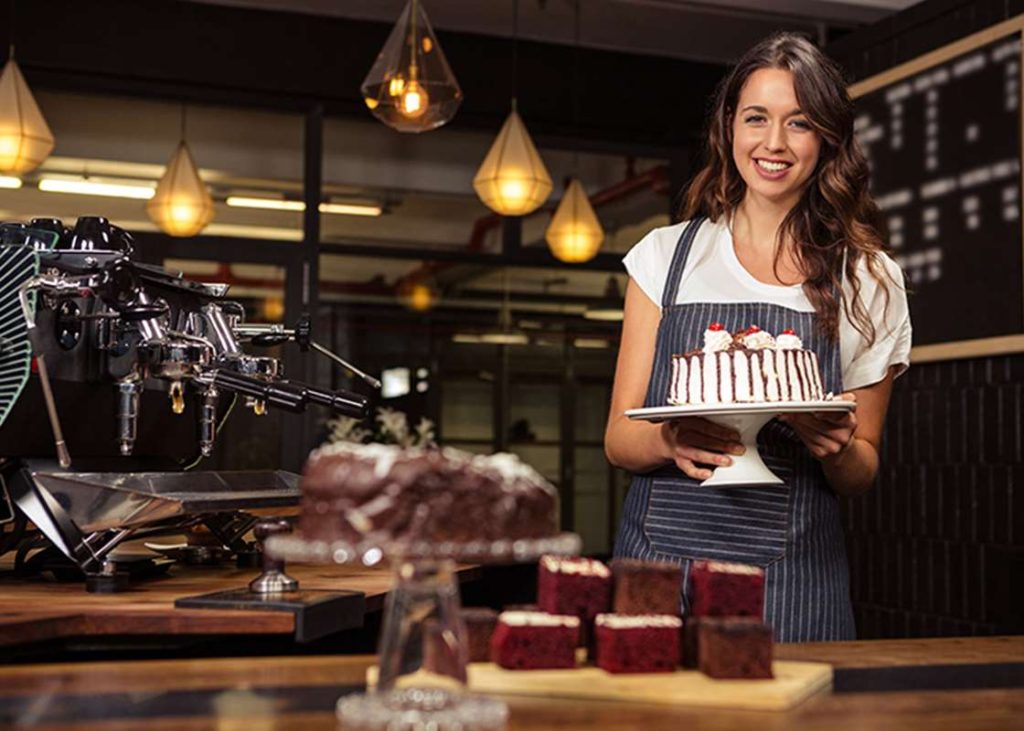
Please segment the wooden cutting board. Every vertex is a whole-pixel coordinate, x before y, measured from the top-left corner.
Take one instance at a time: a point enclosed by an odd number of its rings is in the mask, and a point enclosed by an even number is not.
[[[784,711],[797,705],[816,693],[829,689],[832,683],[832,666],[823,663],[775,661],[773,665],[774,678],[770,680],[716,680],[694,670],[682,670],[672,673],[613,674],[592,666],[583,666],[570,670],[505,670],[492,663],[473,663],[468,666],[468,689],[473,692],[496,695],[522,695],[557,698],[626,701],[656,704],[719,707],[738,709]],[[399,686],[451,685],[451,679],[421,671],[400,679]],[[377,670],[373,666],[368,675],[369,684],[374,685]]]

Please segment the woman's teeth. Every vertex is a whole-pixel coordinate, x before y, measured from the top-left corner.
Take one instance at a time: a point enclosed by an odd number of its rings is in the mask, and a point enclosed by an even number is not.
[[[757,160],[756,163],[763,169],[770,172],[779,172],[791,166],[789,163],[779,162],[771,162],[763,160]]]

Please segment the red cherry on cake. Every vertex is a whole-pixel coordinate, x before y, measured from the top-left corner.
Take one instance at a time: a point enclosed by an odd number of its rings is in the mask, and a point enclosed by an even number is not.
[[[781,334],[786,335],[796,335],[796,334],[794,330],[790,328],[787,328],[783,330]]]
[[[711,331],[721,331],[725,329],[721,323],[715,322],[710,325],[708,329]]]
[[[750,325],[747,330],[746,333],[748,334],[752,334],[760,331],[762,329],[755,325]]]

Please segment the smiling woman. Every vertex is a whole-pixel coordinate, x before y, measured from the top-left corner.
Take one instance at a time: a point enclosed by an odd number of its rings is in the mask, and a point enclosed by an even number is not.
[[[850,639],[854,634],[847,567],[837,495],[867,491],[878,472],[878,446],[893,380],[909,363],[910,325],[900,269],[884,253],[877,208],[867,190],[867,166],[853,136],[853,107],[838,69],[809,40],[781,33],[753,47],[719,86],[710,120],[706,163],[688,187],[681,223],[651,231],[623,259],[630,276],[623,331],[605,443],[610,461],[635,473],[615,547],[616,556],[679,562],[687,575],[693,560],[740,561],[765,568],[765,619],[780,641]],[[759,432],[758,451],[784,485],[712,488],[700,484],[745,451],[736,432],[693,415],[654,425],[626,420],[625,410],[666,404],[674,355],[699,349],[707,330],[722,330],[729,348],[758,327],[773,332],[796,333],[821,366],[824,390],[856,403],[856,410],[839,413],[786,413]]]

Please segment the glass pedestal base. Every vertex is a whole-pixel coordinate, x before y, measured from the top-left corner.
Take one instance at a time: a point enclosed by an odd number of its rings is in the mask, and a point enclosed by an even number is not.
[[[337,705],[337,715],[344,731],[451,731],[505,731],[508,719],[508,708],[503,702],[486,697],[467,695],[436,688],[406,688],[394,690],[351,695],[341,698]]]

